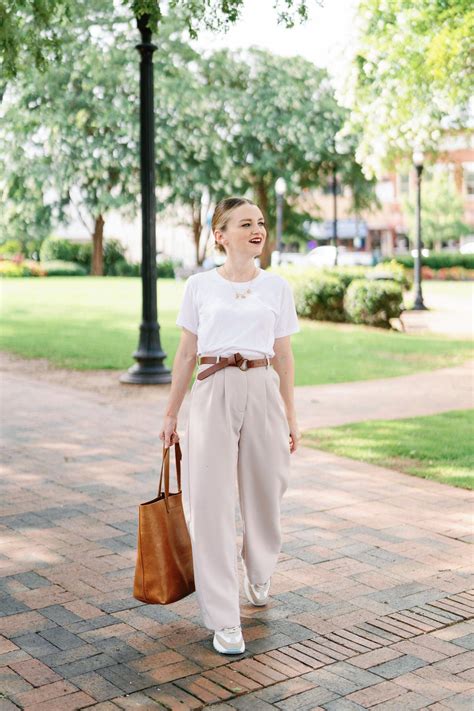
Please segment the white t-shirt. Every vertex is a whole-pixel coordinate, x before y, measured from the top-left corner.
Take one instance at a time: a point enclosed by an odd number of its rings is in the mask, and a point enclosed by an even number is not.
[[[273,348],[275,338],[286,336],[300,331],[292,290],[288,282],[280,275],[269,273],[262,269],[254,279],[246,282],[233,282],[224,278],[215,268],[191,275],[186,281],[183,297],[176,324],[184,327],[198,336],[197,349],[198,355],[218,355],[227,356],[237,351],[247,358],[260,358],[266,355],[272,358],[275,354]],[[244,298],[236,298],[235,292],[244,293],[248,287],[252,291]]]

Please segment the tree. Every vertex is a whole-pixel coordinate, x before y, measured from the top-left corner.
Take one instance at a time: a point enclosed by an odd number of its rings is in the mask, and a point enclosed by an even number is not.
[[[464,0],[361,0],[358,10],[360,29],[350,74],[338,98],[352,112],[346,125],[349,132],[360,131],[362,138],[356,154],[367,175],[381,174],[383,170],[391,168],[396,159],[408,154],[420,143],[425,151],[434,152],[444,126],[461,127],[466,124],[467,108],[472,92],[473,65],[471,43],[474,30],[474,13],[472,2]]]
[[[443,244],[449,240],[458,240],[463,234],[468,234],[472,231],[464,221],[464,207],[463,200],[456,189],[453,178],[444,169],[443,172],[437,171],[431,176],[427,174],[422,183],[422,207],[421,211],[422,231],[422,240],[424,245],[428,247],[436,247],[437,251],[442,249]],[[414,243],[415,228],[415,203],[414,196],[412,200],[404,202],[404,211],[408,219],[410,234]]]
[[[48,201],[48,188],[50,171],[46,161],[39,163],[28,159],[22,146],[18,145],[14,151],[15,159],[15,171],[4,181],[0,175],[0,200],[2,207],[0,214],[0,227],[2,245],[9,240],[19,241],[22,255],[31,255],[34,251],[38,253],[42,242],[49,234],[53,223],[54,213],[54,208]]]
[[[208,80],[206,69],[207,62],[183,43],[179,59],[175,62],[176,70],[173,76],[166,77],[160,76],[156,83],[156,168],[157,184],[163,188],[157,205],[158,211],[176,205],[184,206],[188,215],[186,225],[190,225],[198,264],[202,264],[208,235],[203,234],[203,201],[208,207],[229,191],[233,182],[227,142],[232,129],[226,96],[218,92]],[[176,24],[167,17],[160,26],[159,33],[176,31]]]
[[[245,192],[249,190],[262,210],[268,225],[274,225],[276,210],[275,182],[278,177],[284,177],[288,187],[286,217],[287,225],[289,210],[293,210],[295,214],[291,219],[292,226],[303,235],[302,223],[309,217],[298,204],[300,194],[304,188],[322,186],[336,164],[341,182],[359,187],[354,192],[362,205],[373,188],[362,175],[360,167],[355,165],[349,136],[346,140],[344,151],[337,152],[334,147],[335,136],[344,124],[345,111],[338,106],[328,74],[301,57],[280,57],[259,49],[253,48],[246,52],[232,54],[225,50],[214,53],[208,69],[208,81],[217,93],[222,92],[225,97],[226,112],[234,124],[227,142],[230,157],[233,164],[229,184]],[[272,229],[266,242],[261,258],[262,266],[267,266],[275,243]]]
[[[74,203],[81,220],[89,231],[93,240],[92,275],[103,274],[103,231],[107,210],[116,209],[129,216],[136,214],[135,197],[139,190],[138,179],[136,121],[136,72],[129,53],[130,23],[116,15],[109,17],[105,1],[76,3],[73,22],[62,29],[63,60],[60,66],[50,65],[43,72],[28,67],[4,97],[3,116],[5,129],[0,134],[0,144],[6,160],[2,182],[9,205],[35,197],[50,205],[49,217],[63,222],[66,217],[66,207]],[[98,24],[104,29],[114,27],[114,41],[108,45],[102,37],[95,37],[92,28]],[[36,192],[29,197],[26,193],[26,186],[35,180]],[[21,142],[10,140],[12,134],[23,137]],[[28,176],[28,164],[34,166],[33,177]],[[17,187],[23,180],[23,191]]]
[[[155,81],[156,176],[159,189],[157,209],[164,210],[173,204],[186,207],[199,265],[202,261],[210,234],[202,222],[204,201],[210,206],[228,194],[247,194],[259,203],[270,226],[275,223],[274,182],[281,175],[287,180],[289,191],[284,217],[286,234],[302,241],[307,238],[302,224],[309,218],[298,203],[302,189],[324,184],[335,165],[340,182],[351,185],[356,209],[360,209],[373,199],[373,187],[363,176],[353,157],[355,138],[350,136],[336,147],[335,136],[343,124],[346,112],[337,105],[327,73],[302,58],[281,58],[259,49],[241,53],[213,52],[203,58],[185,43],[186,27],[178,10],[162,18],[158,30]],[[104,39],[90,34],[92,5],[77,7],[79,16],[64,32],[65,58],[71,61],[42,73],[30,67],[9,93],[4,125],[12,125],[11,135],[2,141],[8,160],[7,186],[24,182],[30,162],[37,178],[36,198],[45,205],[45,193],[56,189],[57,197],[52,206],[51,219],[62,220],[67,205],[73,200],[73,186],[80,191],[77,209],[90,229],[94,244],[93,273],[101,274],[102,234],[107,211],[113,208],[131,216],[137,211],[136,118],[136,57],[127,51],[133,31],[132,21],[117,14],[108,16],[105,0],[95,0],[95,27],[114,28],[114,40],[104,47]],[[261,265],[269,265],[273,232],[270,227]],[[25,201],[26,193],[9,192],[9,202]],[[31,145],[39,134],[43,135],[35,155],[31,156]]]
[[[309,217],[298,203],[302,188],[321,185],[335,162],[340,180],[352,186],[356,208],[360,210],[373,199],[373,185],[366,180],[353,157],[354,138],[348,137],[336,152],[333,148],[333,136],[343,124],[345,112],[337,106],[327,73],[304,60],[277,57],[261,50],[245,52],[216,51],[200,57],[188,50],[180,61],[176,75],[168,80],[161,78],[157,84],[156,111],[157,155],[157,179],[163,189],[159,207],[181,204],[186,207],[196,252],[197,263],[202,264],[210,232],[202,220],[206,208],[226,195],[243,194],[255,199],[264,211],[269,226],[269,238],[261,261],[264,266],[269,264],[275,217],[274,181],[283,174],[290,184],[289,200],[284,213],[285,233],[293,239],[308,240],[303,224]],[[160,27],[169,31],[168,17]]]
[[[32,72],[28,61],[32,56],[34,68],[44,73],[49,66],[53,76],[53,84],[58,84],[54,79],[55,68],[52,62],[62,60],[63,67],[67,56],[67,48],[74,45],[75,24],[86,19],[86,27],[95,27],[94,8],[84,14],[84,6],[73,3],[69,0],[37,0],[33,3],[26,0],[3,0],[0,11],[3,23],[0,27],[0,60],[3,71],[4,81],[18,75],[20,65],[24,66],[27,73]],[[238,18],[244,0],[217,0],[211,4],[208,0],[170,0],[167,4],[170,12],[180,17],[191,37],[196,37],[201,25],[211,29],[225,29]],[[122,3],[128,7],[129,20],[146,15],[151,29],[162,33],[163,25],[162,4],[157,0],[126,0]],[[307,18],[306,0],[276,0],[275,4],[280,20],[290,28],[298,17],[302,20]],[[101,273],[101,247],[104,219],[102,212],[97,212],[100,201],[96,193],[92,201],[85,197],[89,208],[95,210],[93,273]],[[174,189],[174,197],[186,192],[191,205],[195,241],[199,242],[200,224],[200,197],[188,189],[188,181],[181,181],[180,190]],[[108,202],[102,194],[102,203],[109,207],[125,206],[128,201],[124,191],[118,189],[124,200]],[[211,167],[196,164],[193,178],[200,178],[201,185],[203,170]],[[71,154],[75,154],[76,162],[82,147],[74,141],[69,146]],[[43,173],[49,176],[46,166],[52,164],[52,155],[44,155]],[[80,122],[84,129],[89,112],[85,107]],[[63,181],[71,167],[63,160]],[[67,202],[64,192],[57,205],[63,207]],[[161,163],[163,181],[166,171],[166,163]],[[130,38],[135,34],[137,28],[128,28]],[[41,180],[36,192],[39,197],[42,193]],[[115,35],[115,25],[109,23],[109,28]],[[58,121],[63,112],[53,113]],[[2,84],[0,90],[2,96],[7,84]],[[109,78],[116,76],[117,72],[109,72]],[[104,15],[98,23],[103,28]],[[16,193],[10,192],[9,196],[10,202]],[[90,174],[86,185],[91,188]],[[161,93],[167,93],[164,86]],[[100,67],[102,62],[97,58]],[[67,151],[61,154],[67,156]]]
[[[63,45],[63,31],[73,20],[76,3],[71,0],[0,0],[0,75],[3,79],[4,84],[0,86],[0,96],[2,95],[7,81],[13,78],[32,62],[40,70],[44,70],[49,63],[61,60]],[[195,38],[202,27],[215,30],[225,29],[238,19],[244,0],[167,0],[168,10],[180,12],[188,29],[190,37]],[[163,16],[162,10],[163,2],[159,0],[122,0],[122,5],[127,6],[127,14],[131,19],[145,15],[150,16],[148,24],[155,33]],[[274,0],[279,20],[288,27],[292,27],[298,17],[302,22],[308,17],[307,0]],[[116,0],[114,4],[116,9],[120,2]],[[114,13],[109,2],[109,12]]]

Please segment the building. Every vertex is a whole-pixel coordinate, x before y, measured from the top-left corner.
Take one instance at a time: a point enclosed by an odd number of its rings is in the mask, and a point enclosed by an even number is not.
[[[351,207],[351,192],[349,187],[339,187],[337,193],[338,243],[350,250],[379,251],[382,256],[388,256],[409,251],[408,226],[403,210],[403,202],[416,194],[416,169],[409,170],[401,168],[399,172],[390,173],[379,180],[376,186],[376,193],[380,203],[380,207],[371,211],[362,211],[360,215],[355,216]],[[464,221],[471,226],[474,238],[474,136],[463,131],[446,136],[441,144],[439,153],[431,171],[444,170],[451,172],[456,189],[463,198],[464,204]],[[314,191],[306,190],[298,203],[309,213],[323,221],[308,224],[308,233],[320,244],[326,244],[331,240],[333,233],[333,198],[331,186],[322,190]],[[425,173],[425,180],[429,177]]]

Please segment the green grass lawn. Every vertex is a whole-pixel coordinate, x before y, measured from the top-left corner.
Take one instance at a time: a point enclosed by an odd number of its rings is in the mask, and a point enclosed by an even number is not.
[[[356,423],[304,432],[301,444],[413,475],[469,489],[474,488],[474,457],[472,444],[474,429],[474,410],[457,410],[435,415],[393,420],[381,420]]]
[[[139,326],[141,319],[141,280],[137,278],[52,277],[41,278],[2,279],[0,284],[2,299],[2,326],[0,330],[0,348],[25,357],[44,358],[59,366],[75,369],[115,369],[124,371],[135,362],[132,355],[138,344]],[[473,347],[470,341],[432,335],[411,335],[356,325],[324,323],[300,319],[301,331],[292,337],[296,366],[295,385],[305,385],[343,382],[395,376],[457,364],[473,355]],[[181,330],[175,322],[185,283],[159,279],[158,284],[158,303],[161,345],[167,355],[165,364],[171,369]]]

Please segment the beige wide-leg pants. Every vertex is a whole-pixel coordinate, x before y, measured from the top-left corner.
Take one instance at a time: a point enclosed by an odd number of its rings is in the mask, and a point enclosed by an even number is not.
[[[201,380],[196,379],[192,387],[189,414],[185,435],[181,438],[183,507],[192,545],[196,593],[205,626],[212,630],[240,625],[235,509],[238,490],[243,528],[242,554],[251,583],[265,583],[273,573],[281,547],[280,506],[282,497],[288,485],[290,465],[289,429],[282,397],[279,388],[279,375],[272,366],[252,368],[245,372],[231,365]],[[200,364],[197,372],[210,368],[210,364]]]

